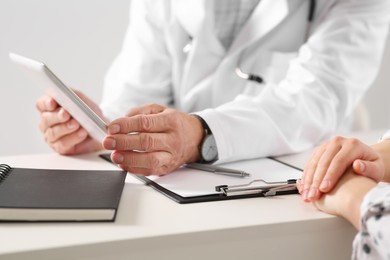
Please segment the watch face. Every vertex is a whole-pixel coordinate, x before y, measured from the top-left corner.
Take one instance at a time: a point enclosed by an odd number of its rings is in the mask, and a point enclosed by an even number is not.
[[[204,140],[201,149],[201,154],[204,160],[208,162],[212,161],[216,159],[217,159],[218,153],[218,152],[215,139],[213,135],[207,135]]]

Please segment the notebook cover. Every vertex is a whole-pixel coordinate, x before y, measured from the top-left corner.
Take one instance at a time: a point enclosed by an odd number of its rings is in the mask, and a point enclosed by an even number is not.
[[[51,209],[117,209],[119,204],[126,176],[126,172],[122,171],[107,171],[65,170],[12,168],[7,176],[0,184],[0,208],[18,208]]]

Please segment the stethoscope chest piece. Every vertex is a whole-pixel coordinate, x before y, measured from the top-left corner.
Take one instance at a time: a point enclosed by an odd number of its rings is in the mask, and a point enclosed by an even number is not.
[[[237,76],[243,79],[251,81],[254,81],[260,84],[264,84],[265,83],[264,79],[260,76],[257,75],[244,73],[240,68],[241,67],[237,67],[235,70]]]

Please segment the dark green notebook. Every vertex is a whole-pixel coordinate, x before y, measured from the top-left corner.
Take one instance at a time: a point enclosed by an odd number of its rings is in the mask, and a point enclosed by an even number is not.
[[[69,170],[45,169],[13,168],[5,164],[0,164],[0,221],[114,221],[124,185],[126,176],[126,172],[122,171],[92,170]]]

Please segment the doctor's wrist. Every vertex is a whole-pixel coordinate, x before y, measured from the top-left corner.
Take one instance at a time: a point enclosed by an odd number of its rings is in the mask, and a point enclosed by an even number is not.
[[[201,122],[198,118],[199,117],[192,114],[190,116],[193,133],[192,133],[194,144],[195,144],[192,150],[192,154],[190,157],[189,162],[197,162],[201,160],[200,148],[202,141],[203,140],[205,136],[205,132],[203,128],[203,126]]]

